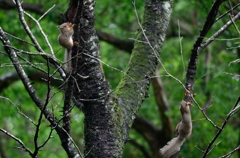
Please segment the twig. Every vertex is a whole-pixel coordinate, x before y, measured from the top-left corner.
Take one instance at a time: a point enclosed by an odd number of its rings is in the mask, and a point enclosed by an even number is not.
[[[34,153],[33,153],[35,157],[36,157],[41,147],[42,147],[44,146],[39,147],[38,144],[38,137],[40,130],[40,128],[42,121],[44,113],[44,111],[46,108],[49,102],[50,92],[51,91],[50,86],[50,77],[49,72],[50,74],[49,59],[47,62],[48,73],[47,74],[48,78],[47,83],[47,98],[46,96],[45,103],[43,109],[41,109],[41,111],[40,115],[38,119],[38,122],[36,127],[36,131],[34,137],[34,145],[35,149]],[[48,140],[50,139],[50,135],[47,139]],[[47,142],[46,140],[44,144],[48,143]],[[53,131],[49,132],[52,133],[52,132]]]
[[[42,69],[39,67],[35,65],[37,63],[34,64],[23,57],[22,56],[18,54],[18,57],[22,59],[24,61],[29,65],[34,68],[40,71],[40,72],[44,72],[42,73],[47,74],[47,72],[43,69]]]
[[[206,114],[204,110],[202,109],[194,98],[192,98],[195,103],[199,109],[202,113],[206,120],[210,122],[215,128],[220,129],[222,129],[214,123]]]
[[[87,157],[94,147],[93,145],[90,150],[85,154],[84,158],[88,158]]]
[[[54,129],[55,128],[51,128],[50,132],[47,138],[42,144],[43,145],[39,145],[38,148],[39,150],[44,147],[47,143],[52,137],[52,133]]]
[[[45,39],[45,41],[47,44],[49,48],[53,58],[55,59],[57,57],[55,57],[53,49],[46,35],[42,29],[42,28],[38,20],[37,20],[28,13],[24,11],[24,15],[25,14],[33,20],[37,25],[41,33]]]
[[[198,52],[200,52],[205,48],[212,42],[214,41],[216,37],[217,37],[221,34],[232,24],[233,24],[233,22],[240,18],[240,11],[238,14],[229,21],[222,27],[213,35],[207,40],[202,44],[201,45],[198,50]]]
[[[209,153],[219,144],[223,141],[221,140],[215,144],[209,151]]]
[[[178,21],[179,32],[178,30],[179,41],[180,51],[182,63],[184,71],[183,74],[187,73],[186,72],[186,69],[185,68],[183,56],[182,49],[182,42],[181,42],[183,37],[181,37],[181,35],[180,31],[181,31],[180,27],[179,20]]]
[[[197,146],[194,147],[197,148],[200,152],[204,153],[204,150],[201,149]]]
[[[135,15],[137,19],[138,24],[142,32],[142,35],[143,33],[145,40],[146,38],[147,43],[150,47],[155,55],[155,56],[162,67],[165,73],[178,82],[182,85],[185,90],[185,87],[183,83],[177,78],[170,74],[167,70],[158,56],[156,51],[151,44],[146,34],[145,35],[145,30],[143,28],[139,19],[135,3],[135,0],[133,2],[133,3]]]
[[[121,73],[125,75],[131,79],[134,83],[136,82],[133,78],[123,71],[114,67],[113,67],[99,59],[93,56],[86,53],[82,53],[85,55],[97,60],[108,67]]]
[[[185,83],[187,91],[186,89],[184,96],[184,100],[188,102],[192,102],[192,98],[194,82],[197,71],[198,61],[198,57],[200,52],[199,48],[201,45],[203,41],[203,40],[213,25],[220,6],[225,0],[215,0],[206,18],[206,20],[200,32],[198,37],[193,46],[193,48],[191,52],[190,59],[188,65],[186,76],[186,83]]]
[[[28,148],[26,146],[21,140],[21,139],[18,138],[13,135],[7,131],[1,128],[0,127],[0,131],[1,131],[6,134],[6,135],[10,137],[20,144],[23,150],[29,153],[30,157],[31,156],[33,155],[32,151]]]
[[[25,20],[24,15],[24,11],[19,0],[14,0],[15,5],[16,4],[19,15],[20,22],[21,22],[26,32],[30,38],[32,42],[33,42],[35,47],[39,52],[44,53],[44,51],[43,50],[34,36],[31,31]],[[66,75],[64,71],[56,60],[55,58],[49,58],[51,59],[50,62],[57,68],[58,68],[60,75],[64,78],[66,78]],[[44,56],[43,56],[46,60],[48,58]]]
[[[49,12],[55,7],[55,4],[50,8],[37,20],[38,22]]]
[[[222,158],[228,158],[235,152],[240,149],[240,145],[238,146],[233,150],[227,154],[223,156],[219,157]]]
[[[234,20],[232,15],[230,13],[229,15],[230,19],[234,25],[235,29],[236,29],[240,37],[240,32],[237,26],[236,25],[235,21],[237,20]]]
[[[18,54],[18,58],[19,57],[23,60],[29,65],[38,70],[41,72],[45,73],[43,74],[48,74],[48,72],[47,72],[43,69],[42,69],[39,67],[35,65],[39,64],[37,65],[42,64],[44,63],[33,63],[29,61],[23,57]],[[54,78],[52,79],[61,81],[63,80],[56,77],[52,76],[55,74],[56,74],[58,69],[57,69],[52,73],[51,78]]]
[[[22,42],[26,43],[30,45],[35,46],[35,45],[27,41],[13,35],[7,32],[4,33]]]
[[[145,158],[151,158],[151,157],[148,150],[145,148],[147,147],[145,147],[133,139],[130,139],[128,142],[131,144],[140,151],[141,151]]]
[[[14,105],[14,107],[18,110],[18,114],[19,113],[23,116],[28,120],[30,121],[28,122],[30,122],[34,125],[36,126],[36,123],[30,118],[26,115],[19,109],[17,105],[8,98],[1,96],[0,95],[0,99],[4,99],[8,101]]]
[[[228,114],[226,118],[221,127],[216,134],[207,147],[204,153],[203,158],[204,158],[208,155],[210,150],[211,150],[211,147],[216,140],[223,130],[229,119],[232,115],[232,113],[235,111],[233,110],[237,108],[235,107],[239,107],[238,105],[240,101],[240,96],[239,96],[236,102],[236,103]]]
[[[14,66],[28,93],[31,98],[38,108],[43,111],[43,113],[46,119],[50,122],[53,127],[54,125],[57,133],[58,133],[58,137],[59,136],[63,146],[68,155],[72,155],[76,156],[76,154],[82,156],[81,155],[81,154],[75,143],[67,132],[58,124],[56,120],[57,120],[54,116],[47,108],[43,110],[44,106],[44,105],[38,96],[35,89],[32,85],[28,77],[19,61],[17,57],[17,53],[12,49],[12,46],[10,42],[7,38],[0,26],[0,39],[2,42],[4,46],[4,48],[12,62],[13,64],[14,62]],[[70,147],[73,143],[77,151],[77,154],[75,151],[75,150],[70,149]],[[66,139],[70,139],[72,143],[64,144],[64,141],[66,141]]]
[[[226,15],[230,12],[237,8],[239,5],[240,7],[240,3],[230,9],[226,12],[217,18],[214,22],[215,23],[216,22]]]

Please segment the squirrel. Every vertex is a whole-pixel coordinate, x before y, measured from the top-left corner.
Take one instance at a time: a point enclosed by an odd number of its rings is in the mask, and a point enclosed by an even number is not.
[[[58,28],[60,31],[60,35],[58,37],[58,41],[61,46],[65,48],[66,48],[65,56],[64,58],[64,62],[67,62],[66,68],[65,68],[68,74],[69,72],[70,74],[71,68],[71,50],[73,46],[73,39],[72,37],[74,33],[74,29],[73,28],[75,24],[73,24],[69,22],[66,22],[58,26]]]
[[[160,149],[160,156],[163,158],[169,158],[174,157],[176,153],[180,151],[180,148],[187,137],[191,135],[192,129],[192,123],[190,109],[190,105],[188,105],[185,101],[181,101],[180,103],[180,107],[181,115],[182,115],[181,120],[177,126],[176,128],[178,136],[174,138],[170,141],[164,147]]]

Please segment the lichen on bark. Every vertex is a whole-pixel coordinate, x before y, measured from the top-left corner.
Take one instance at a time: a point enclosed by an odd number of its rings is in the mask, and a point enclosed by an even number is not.
[[[151,81],[151,78],[154,74],[158,64],[159,56],[164,39],[166,31],[170,18],[171,9],[172,5],[172,1],[147,0],[142,24],[143,30],[140,29],[137,38],[130,61],[127,67],[126,73],[123,77],[120,83],[114,92],[110,92],[110,86],[104,79],[99,60],[99,45],[94,26],[94,20],[95,16],[93,10],[95,1],[84,1],[83,12],[80,22],[81,22],[80,29],[81,34],[79,36],[80,43],[79,48],[77,73],[83,76],[88,76],[88,78],[83,78],[76,74],[76,78],[81,91],[79,92],[76,87],[74,91],[76,99],[83,104],[83,110],[85,117],[84,121],[85,123],[85,145],[84,154],[89,153],[87,157],[113,157],[118,158],[122,157],[124,146],[128,139],[128,135],[134,119],[138,112],[142,102],[145,98]]]

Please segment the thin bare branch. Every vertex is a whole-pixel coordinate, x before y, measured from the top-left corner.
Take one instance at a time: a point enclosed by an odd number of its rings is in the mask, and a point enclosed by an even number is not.
[[[233,19],[233,15],[229,14],[230,19],[234,25],[234,26],[237,31],[239,35],[240,38],[240,32],[238,28],[238,27],[235,22],[236,20]]]
[[[181,37],[181,31],[180,27],[179,20],[178,21],[179,32],[178,30],[179,41],[180,51],[182,63],[184,71],[183,74],[186,74],[186,69],[184,63],[183,55],[182,50],[182,38],[184,37]],[[184,77],[185,77],[185,76],[184,75]]]
[[[30,45],[35,46],[35,45],[27,41],[13,35],[7,32],[4,33],[22,42]]]
[[[227,154],[220,157],[221,158],[228,158],[235,152],[240,149],[240,145],[238,146],[233,150]]]
[[[145,31],[142,26],[139,18],[138,15],[135,3],[135,0],[133,2],[133,3],[135,15],[137,19],[138,25],[139,26],[141,30],[143,35],[144,35],[146,42],[147,40],[147,44],[148,44],[155,55],[155,56],[163,69],[166,74],[175,80],[182,85],[185,90],[185,87],[183,83],[177,78],[175,77],[167,71],[167,70],[158,56],[156,51],[151,44],[145,33]]]
[[[198,62],[198,57],[200,52],[199,47],[201,47],[203,40],[213,25],[217,15],[219,8],[223,2],[227,1],[225,0],[215,0],[210,10],[207,15],[206,20],[200,32],[198,37],[193,46],[193,48],[191,52],[190,59],[188,65],[186,76],[186,81],[185,85],[187,90],[185,92],[184,96],[184,100],[191,103],[192,102],[193,94],[193,89],[195,77],[197,72]]]
[[[210,153],[211,149],[211,148],[213,144],[219,136],[223,130],[229,119],[235,111],[235,109],[239,107],[240,97],[240,96],[239,96],[235,104],[232,108],[231,111],[230,111],[225,119],[225,120],[222,124],[222,125],[214,137],[210,142],[205,151],[203,157],[204,158]]]
[[[150,154],[148,153],[149,151],[142,145],[133,139],[130,139],[129,142],[131,144],[135,147],[140,151],[142,152],[145,158],[151,158]]]
[[[32,151],[28,148],[27,149],[26,145],[21,141],[22,140],[16,137],[12,134],[5,130],[1,128],[0,127],[0,131],[1,131],[6,134],[6,135],[10,137],[20,144],[22,148],[20,148],[24,151],[28,152],[31,157],[33,155]]]
[[[55,4],[50,8],[37,20],[38,22],[47,14],[55,7]]]
[[[240,6],[240,3],[236,5],[223,14],[217,18],[214,22],[217,22],[218,21],[226,15],[231,12],[239,6]]]
[[[33,20],[37,25],[41,33],[45,39],[46,42],[49,48],[53,58],[56,59],[53,49],[48,39],[41,26],[38,20],[37,20],[28,13],[24,11],[24,15],[25,14]]]
[[[203,110],[194,98],[192,98],[195,103],[199,109],[202,113],[206,120],[210,122],[215,128],[220,129],[222,129],[214,123],[207,115],[204,110],[204,108]]]
[[[19,114],[20,114],[28,120],[30,121],[28,122],[30,122],[34,125],[36,126],[36,124],[33,120],[23,113],[13,101],[8,98],[1,96],[0,95],[0,99],[4,99],[8,101],[12,104],[13,104],[16,109],[17,109]]]
[[[12,46],[10,42],[7,38],[7,37],[4,33],[4,32],[0,27],[0,39],[2,42],[4,46],[4,48],[12,62],[13,64],[14,62],[14,66],[19,75],[20,79],[22,80],[23,84],[29,95],[34,102],[41,111],[43,111],[43,113],[46,118],[56,130],[59,136],[61,141],[62,141],[62,145],[67,153],[70,157],[80,157],[81,155],[78,148],[75,145],[73,146],[70,145],[75,144],[74,142],[68,133],[58,124],[57,120],[54,116],[49,110],[50,109],[45,108],[43,103],[37,94],[35,89],[32,85],[29,79],[22,66],[17,57],[17,53],[12,49]],[[63,143],[66,142],[65,141],[69,143],[67,144]],[[65,140],[71,140],[70,142]]]
[[[215,40],[215,38],[222,34],[232,23],[233,25],[233,22],[240,18],[240,12],[235,16],[222,27],[213,35],[207,40],[202,44],[201,45],[198,50],[198,52],[200,52],[205,48],[211,43]]]
[[[28,25],[25,20],[24,15],[24,11],[19,0],[14,0],[15,4],[16,4],[19,15],[20,22],[21,22],[26,32],[30,38],[33,43],[34,43],[35,47],[39,52],[44,53],[43,49],[42,49],[37,40],[32,33]],[[56,60],[55,58],[49,58],[51,59],[50,62],[56,67],[63,78],[66,78],[66,75],[64,71]],[[47,59],[44,55],[43,57],[46,59]]]
[[[49,60],[47,60],[47,66],[48,70],[47,73],[48,71],[47,76],[48,76],[47,79],[48,77],[47,84],[47,97],[46,97],[43,109],[41,109],[41,111],[40,115],[38,119],[38,123],[37,124],[35,133],[34,138],[34,145],[35,149],[34,153],[33,153],[36,158],[37,156],[37,155],[41,147],[42,147],[44,146],[39,147],[38,144],[38,138],[40,130],[40,125],[41,127],[43,117],[44,115],[44,111],[46,108],[49,102],[50,94],[51,91],[50,86],[50,77],[49,72],[50,74]],[[50,136],[46,139],[49,140],[48,138],[50,138]],[[47,142],[48,141],[45,141],[45,145]],[[51,132],[49,133],[52,133],[52,129]]]
[[[110,66],[110,65],[95,57],[91,55],[84,53],[83,54],[92,58],[99,61],[100,62],[108,67],[121,73],[125,75],[131,79],[134,83],[137,83],[134,79],[125,72],[112,66]]]

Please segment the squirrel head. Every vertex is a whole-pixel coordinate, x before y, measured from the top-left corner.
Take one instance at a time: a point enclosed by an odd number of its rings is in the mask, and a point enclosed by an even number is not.
[[[68,34],[66,35],[71,36],[75,33],[74,32],[73,28],[75,24],[73,24],[69,22],[66,22],[58,26],[58,28],[62,34]]]

